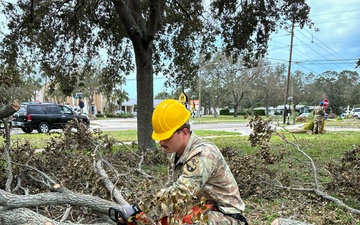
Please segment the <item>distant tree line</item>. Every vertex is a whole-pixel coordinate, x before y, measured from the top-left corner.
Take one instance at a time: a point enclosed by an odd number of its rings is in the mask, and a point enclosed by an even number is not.
[[[252,110],[257,107],[269,107],[273,106],[284,105],[286,78],[287,71],[284,64],[273,65],[265,60],[259,61],[255,67],[249,68],[244,68],[240,60],[234,62],[230,59],[219,54],[214,60],[202,66],[198,75],[198,80],[192,84],[192,86],[185,89],[185,93],[192,98],[199,99],[199,92],[201,95],[201,105],[206,111],[217,108],[229,108],[234,109],[234,116],[244,112],[245,108]],[[332,113],[339,114],[343,113],[347,106],[353,107],[360,106],[360,81],[358,71],[345,70],[340,72],[332,71],[326,71],[320,74],[309,73],[307,74],[298,70],[291,73],[290,79],[288,96],[292,97],[291,104],[314,106],[324,99],[328,99],[330,103],[327,110]],[[172,93],[162,92],[154,97],[160,99],[167,98],[178,98],[183,89],[179,88]]]

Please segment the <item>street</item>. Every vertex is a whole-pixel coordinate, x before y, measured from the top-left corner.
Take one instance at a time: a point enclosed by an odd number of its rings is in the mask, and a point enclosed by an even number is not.
[[[204,124],[200,123],[194,123],[190,120],[191,128],[193,131],[200,130],[220,130],[225,131],[236,132],[241,134],[246,135],[250,134],[251,130],[247,125],[247,122],[242,122],[220,123],[210,123]],[[130,118],[122,119],[117,119],[97,120],[91,121],[90,128],[99,128],[104,131],[125,130],[133,130],[137,129],[137,122],[136,118]]]
[[[234,132],[238,133],[241,135],[248,135],[251,133],[251,129],[247,125],[249,124],[246,122],[235,122],[213,123],[199,123],[190,121],[191,129],[195,131],[198,130],[214,130]],[[137,130],[137,118],[110,118],[112,119],[98,120],[92,120],[90,125],[90,129],[100,128],[101,130],[106,131],[129,130]],[[325,131],[360,131],[360,128],[355,128],[333,127],[325,126]],[[299,123],[294,125],[287,125],[285,128],[288,130],[296,130],[302,127],[305,124]],[[24,133],[20,128],[13,128],[11,134],[19,134]],[[32,133],[38,133],[35,129]],[[60,129],[55,131],[61,131]]]

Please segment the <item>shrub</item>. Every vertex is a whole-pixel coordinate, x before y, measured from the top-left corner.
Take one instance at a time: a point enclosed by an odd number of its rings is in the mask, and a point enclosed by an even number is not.
[[[104,116],[104,115],[98,112],[95,116],[99,118],[103,118]]]
[[[223,109],[221,110],[220,111],[220,115],[232,115],[235,113],[230,113],[229,109]]]
[[[110,113],[106,113],[106,115],[105,113],[106,117],[111,118],[115,118],[118,116],[116,114]]]
[[[265,116],[265,110],[254,110],[255,115],[261,116]]]

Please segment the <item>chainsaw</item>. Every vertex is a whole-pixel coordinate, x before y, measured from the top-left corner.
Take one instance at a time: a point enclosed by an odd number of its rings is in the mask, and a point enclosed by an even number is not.
[[[110,219],[117,223],[117,225],[137,225],[137,221],[140,221],[144,223],[149,222],[145,219],[144,215],[144,211],[136,215],[136,217],[132,218],[131,221],[127,221],[122,211],[117,208],[110,207],[108,212],[109,214]],[[183,224],[193,224],[194,219],[199,213],[203,214],[209,210],[213,207],[211,204],[207,204],[203,207],[194,206],[192,209],[192,213],[191,215],[187,215],[183,217],[179,217],[180,220],[182,220]],[[161,225],[168,225],[168,216],[164,217],[158,221]]]

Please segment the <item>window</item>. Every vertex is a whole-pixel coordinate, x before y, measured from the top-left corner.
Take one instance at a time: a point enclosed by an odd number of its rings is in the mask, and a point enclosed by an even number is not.
[[[59,106],[59,109],[61,113],[66,114],[72,114],[72,112],[70,108],[63,106]]]
[[[28,105],[28,114],[44,114],[46,113],[43,108],[39,105]]]
[[[45,105],[42,107],[44,107],[48,114],[59,114],[59,111],[57,106],[55,105]]]

